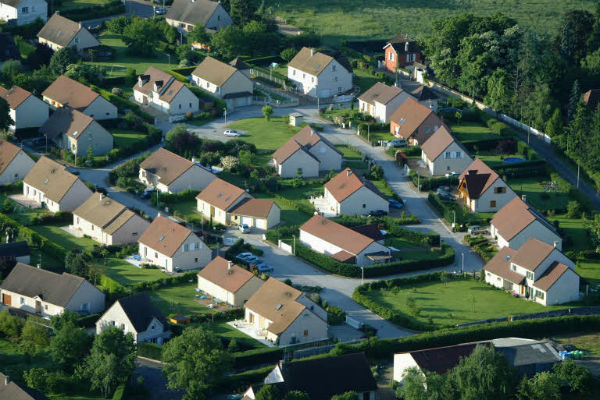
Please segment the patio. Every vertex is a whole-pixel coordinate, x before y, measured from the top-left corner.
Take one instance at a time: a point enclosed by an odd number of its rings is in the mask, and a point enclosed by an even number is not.
[[[266,339],[266,331],[254,329],[253,325],[248,323],[243,320],[235,320],[233,321],[227,322],[227,324],[258,341],[268,347],[274,347],[276,345]]]
[[[315,208],[319,213],[325,217],[335,217],[336,213],[332,211],[331,207],[327,200],[323,197],[311,197],[309,201],[313,204]]]
[[[14,195],[9,195],[8,197],[19,204],[23,206],[31,209],[36,208],[40,208],[42,204],[26,197],[25,195],[21,194],[12,194]]]

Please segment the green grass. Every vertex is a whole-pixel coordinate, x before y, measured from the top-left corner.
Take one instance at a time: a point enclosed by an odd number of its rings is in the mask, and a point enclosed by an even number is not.
[[[369,71],[358,68],[355,68],[353,72],[355,76],[354,79],[354,83],[360,87],[360,92],[361,94],[370,88],[376,83],[380,81],[378,78]],[[383,54],[383,49],[382,52]]]
[[[134,147],[135,146],[143,143],[147,136],[147,135],[139,132],[122,130],[114,130],[110,132],[112,133],[114,140],[114,144],[116,148]]]
[[[78,238],[66,232],[58,226],[50,225],[35,225],[30,228],[43,236],[68,250],[79,248],[89,251],[93,249],[95,245],[99,245],[100,244],[91,239],[85,238]]]
[[[582,261],[577,261],[575,270],[581,277],[585,279],[590,283],[591,287],[600,287],[600,261],[596,260],[590,260]],[[584,286],[582,289],[584,290]]]
[[[251,118],[238,121],[227,126],[230,128],[244,131],[244,135],[240,139],[256,145],[257,149],[268,150],[274,151],[286,142],[302,128],[298,127],[293,127],[286,123],[282,117],[273,117],[270,122],[263,118]]]
[[[377,181],[371,181],[379,190],[382,194],[389,198],[393,198],[394,194],[393,190],[390,187],[385,184],[385,180],[379,180]]]
[[[564,335],[556,337],[553,337],[553,339],[562,344],[571,344],[575,346],[579,349],[583,350],[586,356],[600,357],[600,332],[595,332],[591,333],[583,333]]]
[[[478,141],[492,139],[497,139],[500,137],[495,134],[487,127],[475,122],[464,122],[464,123],[452,125],[451,129],[453,133],[459,141]]]
[[[141,282],[158,280],[167,276],[165,273],[158,269],[146,269],[138,268],[124,260],[113,258],[109,258],[105,260],[98,260],[98,264],[102,266],[104,274],[110,278],[125,286]]]
[[[427,323],[430,317],[436,327],[441,327],[493,318],[546,311],[565,307],[557,306],[545,307],[539,304],[522,299],[514,298],[508,293],[478,281],[470,280],[458,280],[445,283],[437,282],[430,282],[420,283],[397,290],[382,290],[370,291],[366,293],[369,298],[407,316],[411,316],[419,321]],[[407,305],[407,298],[412,298],[420,312],[418,316],[414,316]]]
[[[64,11],[76,9],[86,8],[90,6],[94,6],[107,4],[110,0],[63,0],[57,8],[61,11]]]
[[[546,188],[549,181],[534,177],[529,178],[511,178],[507,181],[509,185],[519,196],[526,195],[527,201],[537,209],[541,211],[548,210],[565,210],[569,201],[569,197],[567,192],[562,192],[557,189],[556,191],[548,191]]]
[[[165,315],[180,313],[188,316],[195,315],[211,314],[215,312],[196,301],[196,295],[195,288],[197,288],[197,283],[195,279],[192,279],[192,282],[163,288],[148,293],[152,300],[163,313]]]
[[[343,154],[343,158],[346,160],[361,160],[363,159],[363,155],[358,151],[346,145],[336,145],[335,147]]]
[[[417,0],[410,1],[384,0],[369,2],[359,0],[305,0],[301,2],[290,0],[268,0],[265,5],[273,8],[276,14],[287,19],[287,23],[305,30],[316,32],[327,45],[339,44],[342,39],[352,40],[385,39],[400,33],[405,33],[412,36],[431,33],[431,23],[440,18],[458,15],[468,12],[478,15],[491,15],[496,12],[501,12],[517,20],[524,30],[530,29],[542,33],[555,34],[561,23],[564,11],[581,8],[593,11],[596,2],[589,0],[572,0],[559,2],[552,0]]]
[[[344,167],[348,167],[355,170],[366,170],[368,169],[368,165],[366,162],[362,161],[357,161],[351,160],[349,161],[344,161]]]

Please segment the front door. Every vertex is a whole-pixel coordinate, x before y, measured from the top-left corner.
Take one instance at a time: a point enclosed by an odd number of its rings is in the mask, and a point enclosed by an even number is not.
[[[3,293],[2,300],[2,304],[6,305],[7,306],[11,306],[12,304],[12,300],[10,295],[4,294]]]
[[[41,302],[38,300],[36,300],[35,307],[35,312],[39,314],[42,312]]]

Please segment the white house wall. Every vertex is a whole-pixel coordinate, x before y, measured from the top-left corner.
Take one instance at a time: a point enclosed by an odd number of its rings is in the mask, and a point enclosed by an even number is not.
[[[225,27],[234,24],[231,18],[224,8],[219,4],[216,8],[212,15],[206,23],[205,26],[208,30],[209,29],[219,30]]]
[[[15,292],[8,291],[0,288],[0,302],[3,295],[7,295],[11,297],[11,307],[17,309],[32,313],[36,313],[36,299],[26,296],[21,295]],[[40,302],[41,307],[41,311],[40,315],[43,317],[48,317],[61,314],[64,312],[64,308],[44,301],[38,298]]]
[[[315,97],[329,97],[352,89],[352,73],[346,70],[338,61],[334,59],[327,66],[317,77],[313,75],[288,66],[288,78],[297,84],[298,88],[305,94]]]
[[[15,7],[0,2],[0,19],[7,22],[14,19],[18,26],[32,23],[39,17],[43,22],[47,22],[48,7],[46,1],[40,0],[23,0]]]
[[[180,268],[184,270],[197,269],[201,268],[208,264],[212,257],[212,250],[202,242],[200,238],[193,234],[188,236],[178,250],[170,257],[142,243],[139,244],[139,254],[143,261],[155,265],[172,273],[176,268]],[[188,251],[182,251],[184,245],[188,245]]]
[[[419,368],[413,357],[412,357],[410,353],[404,353],[400,354],[395,354],[394,357],[393,376],[393,380],[401,384],[402,385],[404,381],[406,371],[410,368]]]
[[[557,249],[562,250],[562,238],[551,230],[546,227],[536,219],[509,241],[505,239],[497,233],[496,229],[492,225],[492,235],[497,237],[499,249],[506,246],[516,250],[520,249],[525,242],[531,238],[534,238],[551,245],[556,244]]]
[[[301,243],[315,251],[322,254],[328,255],[330,256],[339,252],[343,249],[327,241],[300,229],[299,239]]]
[[[103,312],[105,308],[105,294],[87,281],[84,281],[75,293],[66,306],[65,309],[76,312],[83,310],[82,305],[87,304],[88,306],[86,311],[90,313],[96,313]]]
[[[571,270],[567,270],[551,288],[545,293],[544,300],[542,300],[538,297],[535,298],[537,302],[547,306],[577,301],[579,300],[579,291],[580,279],[578,275]]]
[[[313,156],[319,160],[319,171],[325,171],[327,172],[331,170],[340,170],[342,166],[342,155],[333,149],[322,141],[320,141],[315,145],[311,147],[309,151]]]
[[[188,112],[197,113],[199,110],[199,99],[192,93],[190,89],[184,86],[180,90],[176,96],[168,104],[168,110],[169,114],[173,115],[184,114]]]
[[[460,174],[474,161],[456,142],[452,142],[436,159],[429,163],[429,169],[431,174],[435,176],[442,176],[450,172],[455,172]]]
[[[96,120],[101,120],[112,119],[117,118],[118,114],[118,108],[101,96],[99,96],[83,111],[86,115],[90,116]]]
[[[328,329],[327,322],[320,318],[315,314],[308,310],[304,310],[288,327],[285,331],[279,334],[279,345],[284,346],[296,343],[308,343],[329,338],[328,337]],[[292,341],[294,337],[296,340]]]
[[[238,70],[222,85],[220,94],[222,98],[228,94],[243,92],[253,93],[253,83],[248,77]]]
[[[11,110],[11,117],[16,124],[11,127],[18,129],[40,127],[49,119],[49,106],[44,102],[35,96],[31,95],[22,103],[18,106],[16,110]]]
[[[341,215],[366,215],[375,210],[382,210],[389,213],[389,202],[366,187],[362,187],[341,202],[338,213]]]
[[[502,179],[498,178],[484,193],[482,193],[479,199],[475,199],[471,207],[473,212],[496,212],[502,208],[516,197],[515,193]],[[495,188],[499,188],[500,187],[506,187],[506,193],[494,193]],[[490,206],[490,201],[496,201],[495,207]]]
[[[6,185],[4,184],[14,183],[23,180],[25,177],[33,167],[35,163],[24,151],[20,150],[3,172],[0,175],[0,185]]]
[[[208,186],[216,177],[216,176],[203,168],[196,165],[194,165],[181,175],[168,186],[168,193],[178,193],[187,189],[196,190],[202,190]]]
[[[112,235],[104,234],[107,244],[115,245],[120,244],[135,243],[151,223],[138,215],[134,215],[116,231]]]
[[[113,148],[114,139],[112,135],[97,122],[93,121],[77,139],[68,136],[69,149],[71,152],[79,157],[83,156],[87,156],[88,149],[91,144],[94,156],[103,155],[111,151]]]
[[[305,151],[298,150],[284,161],[282,164],[278,164],[278,173],[283,178],[294,178],[299,176],[306,177],[319,177],[319,162],[310,156]],[[302,174],[298,175],[298,170],[302,170]]]
[[[356,265],[362,266],[365,265],[371,265],[375,263],[366,257],[369,254],[380,252],[384,252],[389,254],[390,251],[387,247],[376,242],[373,242],[366,248],[360,253],[356,257]]]
[[[233,293],[202,277],[198,276],[198,288],[207,294],[235,307],[240,307],[262,286],[263,281],[256,277],[253,277],[240,288],[237,292]]]

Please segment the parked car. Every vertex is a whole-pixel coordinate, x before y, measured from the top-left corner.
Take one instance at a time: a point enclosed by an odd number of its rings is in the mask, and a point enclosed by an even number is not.
[[[450,172],[449,172],[445,174],[445,177],[456,177],[460,175],[460,174],[454,171]]]
[[[402,147],[406,147],[407,145],[407,143],[405,139],[394,139],[392,140],[387,142],[386,146],[389,147],[397,148]]]
[[[487,228],[479,226],[480,225],[471,225],[467,230],[469,235],[473,236],[487,234],[488,232]]]
[[[155,15],[165,15],[167,11],[165,8],[160,7],[156,7],[154,11]]]
[[[270,272],[274,270],[275,269],[271,266],[263,262],[261,262],[255,265],[259,273]]]
[[[232,129],[228,129],[224,131],[224,135],[230,137],[238,137],[242,135],[239,131]]]
[[[244,252],[239,254],[235,257],[241,259],[245,259],[245,258],[253,256],[253,254],[249,252]]]
[[[240,224],[238,228],[240,232],[245,233],[247,233],[251,231],[251,227],[246,224]]]
[[[387,212],[383,210],[372,210],[369,214],[368,216],[371,217],[375,217],[386,216],[387,214]]]
[[[154,189],[146,189],[145,191],[141,193],[140,198],[145,199],[150,199],[155,192],[156,194],[156,190]]]
[[[404,207],[404,204],[401,202],[394,199],[390,199],[389,202],[389,206],[392,208],[400,209]]]

